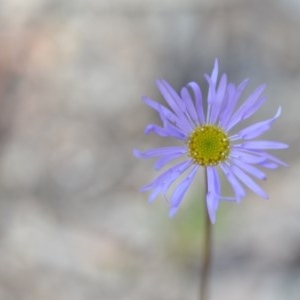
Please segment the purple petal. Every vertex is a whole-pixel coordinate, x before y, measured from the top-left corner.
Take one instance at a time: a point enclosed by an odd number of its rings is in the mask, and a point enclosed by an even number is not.
[[[191,88],[193,91],[195,98],[195,105],[198,116],[200,123],[201,124],[205,123],[205,118],[203,108],[202,97],[202,93],[200,88],[197,83],[193,82],[189,82],[187,86]]]
[[[184,129],[188,130],[192,130],[192,127],[189,121],[186,117],[184,113],[186,112],[186,108],[182,100],[173,88],[164,80],[157,80],[156,83],[158,88],[163,96],[165,100],[178,117]]]
[[[167,201],[168,201],[167,197],[166,195],[170,187],[179,177],[180,176],[192,165],[192,160],[189,160],[188,163],[178,170],[169,175],[169,176],[166,181],[165,181],[161,187],[161,192],[164,196]]]
[[[148,202],[151,203],[155,200],[161,191],[161,189],[159,186],[154,189],[153,190],[148,199]]]
[[[220,115],[220,124],[223,128],[227,128],[227,124],[230,119],[238,101],[246,86],[249,80],[245,78],[245,80],[241,82],[237,88],[234,87],[236,86],[232,83],[228,84],[227,91],[227,95],[225,99],[226,99],[225,106]]]
[[[233,146],[231,150],[231,157],[235,157],[241,161],[252,164],[257,164],[264,161],[265,159],[265,157],[260,156],[259,153],[255,153],[251,154],[245,151],[245,149],[244,149],[239,146]]]
[[[267,98],[265,97],[261,97],[246,110],[244,116],[243,114],[242,120],[244,120],[248,118],[254,114],[252,113],[254,113],[263,105]]]
[[[217,171],[215,167],[207,167],[206,169],[207,183],[208,187],[207,185],[208,192],[206,196],[206,200],[208,213],[211,221],[214,225],[216,218],[216,212],[219,204],[220,186],[220,182],[219,177]]]
[[[235,194],[236,201],[239,202],[244,198],[246,194],[244,189],[240,183],[236,178],[228,166],[224,164],[220,164],[220,166],[224,173],[226,178],[230,184]]]
[[[242,106],[234,113],[226,127],[227,130],[229,130],[242,120],[244,120],[251,116],[263,103],[265,100],[265,98],[262,98],[261,95],[265,88],[265,85],[261,85],[263,86],[258,87],[246,100]]]
[[[255,150],[272,149],[284,149],[288,148],[288,145],[284,143],[271,141],[261,140],[259,141],[251,141],[243,143],[242,146],[246,149],[251,150]]]
[[[178,124],[181,126],[174,125],[171,123],[169,121],[165,116],[163,112],[160,112],[160,116],[164,126],[164,130],[171,136],[178,139],[182,140],[186,140],[186,139],[190,132],[190,130],[186,128],[183,124]],[[177,123],[179,123],[178,121]]]
[[[148,135],[151,133],[153,133],[159,136],[164,137],[172,137],[176,139],[178,139],[182,141],[185,141],[187,137],[187,135],[182,132],[176,127],[168,123],[165,123],[165,127],[164,128],[155,124],[151,124],[147,125],[143,132],[147,135]]]
[[[136,157],[146,159],[159,156],[169,155],[176,154],[174,153],[182,154],[186,153],[187,150],[186,147],[180,146],[172,147],[165,147],[155,148],[142,152],[135,148],[133,152]]]
[[[211,77],[212,82],[216,85],[217,84],[218,72],[218,59],[215,59],[214,65]]]
[[[211,112],[210,122],[213,124],[215,123],[219,115],[223,102],[224,97],[225,95],[227,84],[227,78],[226,74],[223,74],[220,81],[215,97],[215,101],[212,107]]]
[[[214,224],[215,224],[216,218],[216,213],[219,201],[219,198],[217,197],[212,193],[207,193],[206,198],[207,209],[211,223]]]
[[[216,96],[216,87],[214,83],[209,76],[205,75],[206,81],[207,79],[208,87],[208,93],[207,102],[206,119],[206,123],[210,123],[210,119],[212,107],[214,104],[214,103]]]
[[[180,183],[178,185],[174,191],[172,195],[171,201],[171,205],[170,214],[169,212],[170,217],[173,217],[177,210],[184,196],[191,184],[196,174],[199,167],[197,164],[196,166],[194,166],[188,176]]]
[[[192,162],[192,159],[179,163],[174,166],[170,168],[165,171],[154,180],[150,183],[140,188],[140,191],[142,192],[159,187],[157,186],[163,187],[163,185],[171,179],[173,178],[173,175],[180,176],[181,172],[182,173],[191,166]]]
[[[279,166],[275,163],[268,161],[263,161],[265,162],[261,162],[259,165],[265,168],[270,169],[277,169],[278,167]]]
[[[266,179],[266,175],[263,172],[252,165],[245,163],[237,159],[232,159],[232,162],[236,165],[241,169],[251,175],[261,180],[265,180]]]
[[[218,172],[216,167],[207,167],[208,181],[208,192],[210,192],[214,193],[214,194],[219,196],[221,191],[221,189]],[[212,179],[214,180],[211,180]]]
[[[187,110],[188,114],[191,118],[195,125],[199,125],[199,122],[196,110],[191,97],[187,88],[185,88],[185,87],[181,89],[181,96],[183,100],[185,103]]]
[[[260,188],[260,186],[255,183],[247,174],[237,167],[237,166],[234,165],[230,167],[230,168],[236,177],[241,181],[250,189],[255,193],[265,199],[268,199],[268,195]]]
[[[272,123],[280,116],[281,112],[281,108],[280,106],[275,116],[272,118],[271,119],[256,123],[242,130],[238,133],[238,135],[240,138],[248,140],[248,139],[252,139],[257,137],[265,132],[270,129]]]
[[[178,158],[182,156],[182,153],[174,153],[174,154],[163,156],[157,160],[154,166],[155,171],[156,170],[159,170],[165,166],[167,164],[173,160]]]
[[[264,152],[260,152],[260,156],[261,154],[265,159],[272,160],[270,161],[274,162],[279,165],[287,167],[289,166],[284,162],[276,157],[268,153]]]
[[[184,141],[186,140],[187,136],[175,127],[169,124],[167,124],[165,128],[159,126],[155,124],[148,124],[143,132],[147,135],[153,132],[154,133],[159,136],[164,137],[171,137]]]
[[[142,99],[144,103],[150,107],[158,112],[163,123],[166,120],[174,124],[180,128],[180,130],[186,134],[190,132],[190,123],[187,127],[186,125],[186,121],[185,120],[180,118],[164,106],[158,103],[147,97],[143,97]]]
[[[165,125],[165,131],[169,133],[169,136],[173,137],[182,141],[185,141],[187,138],[187,134],[184,133],[176,127],[171,124],[167,123]]]
[[[268,164],[265,163],[270,161],[276,163],[276,166],[279,165],[287,167],[288,165],[284,162],[276,157],[266,152],[264,152],[260,150],[247,150],[240,146],[233,146],[231,150],[231,156],[247,163],[256,164],[263,166]]]
[[[218,74],[218,62],[216,58],[215,62],[211,77],[206,74],[205,75],[206,80],[208,84],[207,106],[206,119],[206,123],[210,123],[210,121],[211,109],[214,104],[216,97],[216,90]]]
[[[144,132],[147,135],[151,134],[149,133],[154,133],[159,136],[163,137],[167,137],[170,136],[169,132],[166,131],[165,128],[163,128],[155,124],[150,124],[145,127]]]
[[[172,112],[169,109],[155,101],[147,97],[142,97],[143,102],[150,107],[155,110],[160,114],[163,113],[166,118],[171,121],[171,122],[176,124],[178,121],[178,117]]]
[[[166,83],[168,82],[164,80],[156,80],[156,84],[163,97],[168,104],[171,109],[177,114],[177,112],[182,112],[180,111],[185,110],[185,108],[183,104],[181,99],[177,93],[170,84]]]

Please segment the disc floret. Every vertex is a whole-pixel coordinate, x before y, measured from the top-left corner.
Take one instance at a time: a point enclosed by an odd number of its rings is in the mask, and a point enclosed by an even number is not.
[[[205,167],[206,166],[214,166],[224,161],[228,158],[230,150],[230,142],[227,134],[219,127],[215,125],[201,125],[203,126],[196,127],[192,133],[189,137],[188,142],[189,155],[193,159],[195,163]]]

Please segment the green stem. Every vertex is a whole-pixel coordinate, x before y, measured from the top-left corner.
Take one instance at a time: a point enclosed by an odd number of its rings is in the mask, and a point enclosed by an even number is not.
[[[211,262],[211,258],[212,238],[212,227],[206,206],[207,183],[207,178],[206,173],[205,171],[205,195],[204,199],[205,211],[204,209],[205,215],[205,219],[204,236],[202,264],[201,277],[200,296],[200,300],[208,300],[208,292],[209,278],[209,274]]]

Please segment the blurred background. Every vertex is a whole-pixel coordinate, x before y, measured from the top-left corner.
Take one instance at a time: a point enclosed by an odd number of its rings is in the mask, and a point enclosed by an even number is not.
[[[200,173],[175,219],[168,219],[168,206],[162,198],[149,206],[146,194],[138,193],[137,189],[157,175],[151,168],[152,162],[135,160],[132,155],[132,148],[145,149],[168,143],[158,137],[142,135],[144,126],[158,120],[157,115],[140,101],[142,95],[161,100],[154,83],[156,78],[165,78],[177,89],[191,80],[204,84],[203,74],[211,71],[215,57],[219,58],[221,71],[229,75],[230,81],[238,83],[245,78],[251,78],[246,95],[262,83],[267,83],[268,100],[253,120],[263,120],[274,115],[280,104],[284,113],[265,137],[289,143],[290,149],[275,153],[291,166],[268,173],[268,180],[261,184],[270,196],[270,201],[263,201],[251,193],[240,205],[221,203],[214,229],[214,256],[211,287],[211,299],[252,300],[300,299],[300,161],[299,157],[300,61],[300,0],[266,0],[143,0],[0,0],[0,272],[0,299],[11,300],[69,300],[142,300],[198,300],[203,222],[202,178]]]

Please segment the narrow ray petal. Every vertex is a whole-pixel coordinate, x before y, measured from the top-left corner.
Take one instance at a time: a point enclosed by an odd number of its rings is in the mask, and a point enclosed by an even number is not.
[[[171,109],[179,116],[182,115],[182,111],[186,109],[185,108],[181,102],[182,102],[180,98],[174,89],[164,80],[156,80],[156,84],[163,97],[168,104]]]
[[[246,149],[241,146],[234,146],[232,149],[231,153],[232,157],[234,157],[238,158],[242,161],[253,164],[258,164],[262,166],[264,165],[264,163],[269,161],[274,162],[278,165],[279,165],[287,167],[289,166],[284,162],[276,157],[266,152],[259,150],[254,150]]]
[[[219,203],[220,187],[220,183],[219,176],[215,167],[207,167],[206,170],[207,182],[208,194],[207,192],[206,199],[207,207],[210,219],[213,224],[215,223],[216,215],[216,213]]]
[[[192,164],[190,160],[188,163],[189,164],[184,165],[178,170],[177,171],[172,173],[162,185],[161,188],[161,192],[164,196],[167,201],[168,201],[167,195],[166,195],[170,187],[179,177],[180,176],[191,167]]]
[[[239,202],[244,198],[246,194],[244,188],[236,178],[228,166],[224,164],[221,164],[220,166],[224,173],[226,178],[230,184],[235,194],[236,201]]]
[[[169,124],[165,125],[165,127],[164,128],[159,126],[155,124],[148,124],[143,132],[147,135],[151,133],[153,133],[159,136],[164,137],[172,137],[182,141],[185,141],[187,137],[186,134],[183,133],[175,127]]]
[[[171,154],[164,156],[163,156],[157,160],[154,166],[155,171],[156,170],[159,170],[165,166],[165,165],[173,160],[178,158],[182,156],[184,154],[180,153],[173,153],[175,154]]]
[[[160,116],[163,123],[164,129],[164,130],[169,133],[169,135],[179,139],[181,140],[185,140],[189,134],[190,132],[190,131],[189,127],[185,127],[185,125],[181,123],[179,125],[179,123],[174,125],[171,121],[170,123],[168,119],[164,114],[164,113],[159,110]]]
[[[213,108],[212,106],[210,122],[213,124],[217,122],[216,121],[219,116],[220,111],[223,104],[223,101],[224,99],[227,86],[227,78],[226,74],[223,74],[221,78],[220,82],[217,89],[215,102]]]
[[[264,162],[259,163],[260,166],[268,169],[277,169],[278,167],[278,165],[276,163],[268,161],[264,161]]]
[[[191,97],[187,88],[185,87],[181,89],[181,96],[183,100],[184,101],[187,108],[187,111],[188,113],[195,125],[199,125],[199,121],[197,113]]]
[[[237,88],[236,88],[234,84],[230,83],[228,86],[227,91],[226,104],[223,110],[220,115],[220,124],[223,128],[227,128],[227,125],[238,102],[240,98],[240,97],[247,85],[249,80],[245,78],[245,80],[241,82]]]
[[[209,87],[208,90],[207,102],[206,117],[206,123],[210,124],[211,111],[214,104],[214,103],[216,96],[216,88],[215,84],[211,79],[209,76],[205,75],[205,77]]]
[[[261,180],[265,180],[266,179],[266,175],[260,170],[252,165],[248,164],[237,159],[232,159],[232,162],[236,165],[241,169],[247,173]]]
[[[191,171],[189,175],[180,183],[178,185],[174,191],[172,195],[171,202],[171,207],[169,215],[172,217],[173,217],[177,210],[184,196],[192,182],[195,176],[198,169],[198,166],[194,166]]]
[[[157,187],[158,186],[163,186],[166,180],[174,174],[178,174],[178,176],[191,166],[192,162],[191,160],[186,160],[188,161],[181,162],[170,168],[165,171],[161,174],[155,179],[150,183],[140,188],[140,191],[143,192]]]
[[[144,103],[148,105],[150,107],[158,112],[160,117],[162,121],[167,120],[178,127],[179,129],[185,133],[191,132],[190,131],[190,125],[186,126],[186,122],[187,121],[183,120],[174,114],[174,113],[164,106],[158,103],[147,97],[143,97],[142,99]]]
[[[268,199],[268,195],[261,189],[259,185],[254,182],[246,173],[236,166],[234,165],[230,167],[230,168],[237,178],[241,181],[250,189],[255,193],[265,199]]]
[[[214,65],[211,77],[212,82],[216,83],[215,84],[217,83],[218,71],[219,68],[218,63],[218,59],[215,59]]]
[[[246,163],[255,164],[265,161],[265,157],[263,157],[258,153],[252,152],[251,154],[246,151],[242,148],[233,146],[231,150],[231,157],[237,158],[238,159]]]
[[[142,97],[143,102],[153,109],[160,113],[163,113],[165,117],[169,119],[172,122],[176,124],[179,120],[177,116],[167,108],[159,103],[147,97]]]
[[[149,158],[166,155],[171,155],[176,153],[180,153],[181,154],[186,153],[186,147],[180,146],[173,146],[171,147],[165,147],[155,148],[142,152],[137,149],[134,149],[134,155],[139,158]]]
[[[205,122],[205,118],[203,108],[202,97],[202,93],[200,88],[197,83],[193,82],[189,82],[187,86],[191,88],[194,94],[195,98],[195,105],[198,116],[200,123],[201,124],[203,124]]]
[[[190,123],[185,114],[186,112],[186,108],[182,101],[182,100],[174,89],[164,80],[157,80],[156,83],[165,100],[169,105],[170,107],[178,117],[185,128],[192,130],[192,127]]]
[[[269,160],[276,163],[277,164],[283,166],[288,167],[288,164],[287,164],[281,160],[274,156],[268,153],[264,152],[261,152],[260,150],[260,155],[261,155],[268,160]]]
[[[227,130],[229,130],[242,120],[244,120],[249,117],[262,105],[266,98],[262,98],[261,95],[265,89],[265,85],[261,85],[263,86],[258,87],[246,100],[241,106],[232,116],[227,126],[226,127]]]
[[[280,106],[277,112],[273,118],[263,121],[256,123],[245,128],[238,133],[238,135],[240,138],[248,140],[251,139],[255,138],[259,136],[268,130],[269,130],[273,122],[280,116],[281,112],[281,108]]]
[[[266,97],[262,97],[260,98],[254,103],[250,106],[249,107],[247,111],[245,111],[244,116],[243,114],[242,120],[245,120],[251,116],[263,105],[267,98]]]
[[[161,189],[158,185],[158,187],[154,188],[151,193],[148,199],[148,202],[151,203],[156,199],[161,191]]]
[[[184,133],[179,129],[171,124],[167,123],[164,128],[165,128],[165,131],[168,132],[169,136],[173,137],[182,141],[185,141],[187,139],[188,135]]]
[[[258,141],[251,141],[243,143],[242,145],[245,149],[254,150],[275,149],[284,149],[288,148],[288,145],[284,143],[271,141],[261,140]]]
[[[150,124],[145,127],[144,132],[146,135],[150,135],[148,134],[153,133],[159,136],[164,137],[168,137],[173,136],[169,133],[171,132],[166,131],[165,128],[163,128],[155,124]]]

